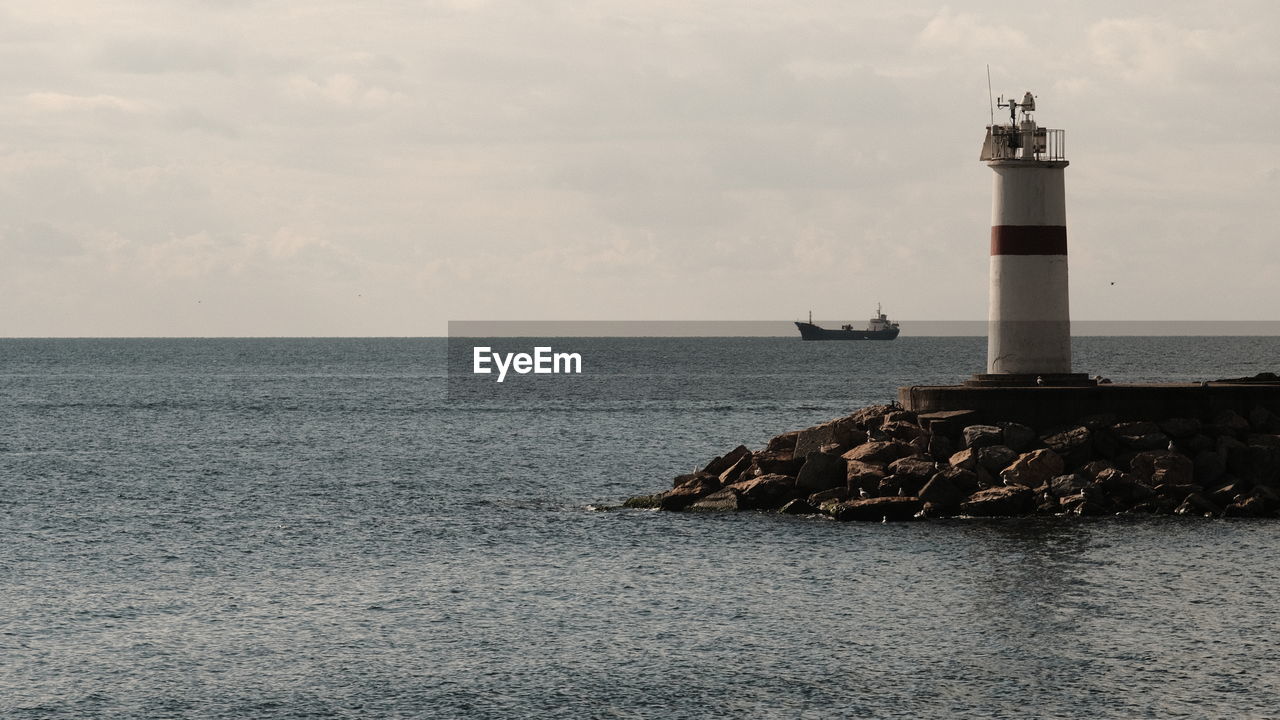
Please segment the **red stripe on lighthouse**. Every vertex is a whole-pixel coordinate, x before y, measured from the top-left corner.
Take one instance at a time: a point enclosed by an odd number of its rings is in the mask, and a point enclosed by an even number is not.
[[[991,236],[990,255],[1067,255],[1066,226],[999,225],[991,227]]]

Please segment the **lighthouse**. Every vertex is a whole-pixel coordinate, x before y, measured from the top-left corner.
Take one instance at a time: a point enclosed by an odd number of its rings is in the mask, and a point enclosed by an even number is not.
[[[1064,130],[1041,128],[1034,119],[1035,99],[1029,91],[1020,102],[1001,100],[999,107],[1009,109],[1009,124],[988,126],[980,157],[994,173],[991,235],[987,372],[974,380],[990,383],[1078,383],[1088,376],[1072,374],[1071,357],[1064,171],[1068,164],[1064,152]]]

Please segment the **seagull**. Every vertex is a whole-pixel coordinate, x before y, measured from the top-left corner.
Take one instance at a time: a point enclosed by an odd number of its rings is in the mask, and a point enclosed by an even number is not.
[[[1044,381],[1042,377],[1043,376],[1037,376],[1036,379],[1036,385],[1038,386],[1042,386],[1044,385]]]

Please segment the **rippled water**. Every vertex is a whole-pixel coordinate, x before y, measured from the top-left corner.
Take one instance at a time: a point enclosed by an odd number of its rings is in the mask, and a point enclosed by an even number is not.
[[[0,340],[0,715],[7,717],[474,717],[478,718],[927,717],[1274,717],[1279,715],[1280,525],[1267,521],[1182,519],[947,522],[865,525],[756,514],[703,516],[608,509],[627,495],[651,491],[720,451],[889,399],[896,384],[956,380],[979,368],[985,347],[977,338],[903,338],[890,344],[810,343],[771,339],[575,341],[584,358],[632,357],[588,378],[558,378],[555,394],[530,383],[446,392],[443,340]],[[1077,365],[1119,379],[1208,379],[1275,369],[1276,338],[1078,338]]]

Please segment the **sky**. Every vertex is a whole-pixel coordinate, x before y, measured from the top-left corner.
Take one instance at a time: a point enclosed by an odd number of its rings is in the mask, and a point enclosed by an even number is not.
[[[1065,130],[1072,315],[1089,320],[1280,320],[1280,42],[1280,6],[1270,2],[850,2],[541,1],[351,2],[263,0],[9,1],[0,13],[0,336],[443,336],[450,320],[789,320],[806,316],[866,319],[879,301],[894,319],[971,320],[986,317],[991,171],[977,160],[989,114],[987,65],[995,95],[1036,94],[1040,124]]]

